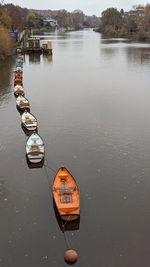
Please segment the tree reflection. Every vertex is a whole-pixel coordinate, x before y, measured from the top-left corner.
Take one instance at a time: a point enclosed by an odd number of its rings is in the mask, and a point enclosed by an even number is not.
[[[118,48],[116,47],[113,48],[108,46],[109,47],[104,46],[106,47],[101,47],[100,51],[102,56],[106,59],[109,59],[115,56],[116,54],[117,52],[118,54]]]
[[[150,65],[150,47],[127,47],[126,50],[126,52],[128,63],[135,64],[147,64],[149,63]]]
[[[12,71],[15,64],[15,58],[8,58],[7,60],[3,61],[0,62],[0,95],[1,97],[4,96],[8,95],[9,92],[10,94],[11,89],[10,84],[11,86],[12,79],[13,71]],[[0,98],[0,101],[3,101],[3,99],[4,98]]]

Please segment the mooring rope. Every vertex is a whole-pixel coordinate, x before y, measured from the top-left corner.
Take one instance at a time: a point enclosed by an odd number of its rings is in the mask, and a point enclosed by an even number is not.
[[[51,167],[50,166],[48,163],[47,157],[46,159],[45,157],[44,166],[51,170],[55,173],[56,173],[56,170],[55,170]]]
[[[62,233],[63,233],[66,246],[67,249],[70,249],[71,247],[70,241],[69,240],[67,236],[67,232],[63,231]]]

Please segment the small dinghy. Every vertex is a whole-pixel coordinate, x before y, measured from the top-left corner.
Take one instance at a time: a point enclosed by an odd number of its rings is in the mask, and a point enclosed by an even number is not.
[[[32,131],[36,130],[37,128],[37,119],[30,113],[26,111],[22,114],[21,118],[22,124],[27,130]]]
[[[27,139],[26,146],[26,154],[27,158],[29,161],[29,162],[33,163],[37,163],[41,162],[44,158],[44,143],[41,137],[35,132]]]
[[[17,58],[16,63],[16,65],[21,64],[19,65],[23,66],[23,59],[19,58]]]
[[[16,73],[22,73],[23,71],[24,70],[20,67],[15,67],[17,68],[13,71]]]
[[[22,72],[15,72],[15,76],[14,79],[22,79],[23,77],[22,73],[23,74]]]
[[[24,60],[24,56],[22,55],[18,55],[17,60],[19,60],[23,62]]]
[[[23,78],[21,77],[16,77],[14,80],[14,86],[18,85],[16,84],[23,85]]]
[[[69,221],[71,221],[79,219],[80,215],[80,196],[78,187],[74,178],[70,173],[65,167],[61,167],[56,174],[56,175],[53,182],[52,189],[54,201],[59,214],[62,220]]]
[[[30,110],[30,106],[29,102],[26,98],[22,96],[18,96],[16,100],[17,107],[21,110],[26,110],[24,109],[29,110]]]
[[[16,85],[14,88],[14,92],[15,96],[19,96],[20,95],[24,96],[24,88],[20,85]]]

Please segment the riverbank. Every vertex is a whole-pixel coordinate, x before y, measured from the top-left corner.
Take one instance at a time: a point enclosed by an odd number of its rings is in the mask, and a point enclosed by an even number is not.
[[[8,57],[12,55],[15,47],[15,41],[11,36],[10,38],[9,32],[8,30],[2,27],[0,29],[0,59],[1,61],[4,60]]]
[[[102,34],[102,38],[123,38],[133,41],[140,41],[149,43],[150,41],[150,33],[148,32],[146,32],[142,30],[138,32],[133,33],[129,33],[131,34],[125,32],[119,31],[113,31],[105,30],[105,31],[98,28],[96,28],[92,30],[98,33]]]

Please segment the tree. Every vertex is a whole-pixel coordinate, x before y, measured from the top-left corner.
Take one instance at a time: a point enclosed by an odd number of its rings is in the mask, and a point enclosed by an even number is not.
[[[10,29],[11,27],[12,22],[10,16],[8,16],[6,11],[4,10],[3,10],[0,15],[0,25],[4,26],[5,28]]]
[[[109,26],[110,26],[115,30],[117,30],[121,28],[122,24],[122,17],[120,12],[115,8],[109,8],[105,10],[102,13],[101,21],[102,27]]]
[[[120,11],[121,15],[124,15],[124,9],[121,9]]]
[[[36,26],[36,16],[33,12],[29,12],[27,16],[27,26],[30,28],[34,27],[33,28]]]

